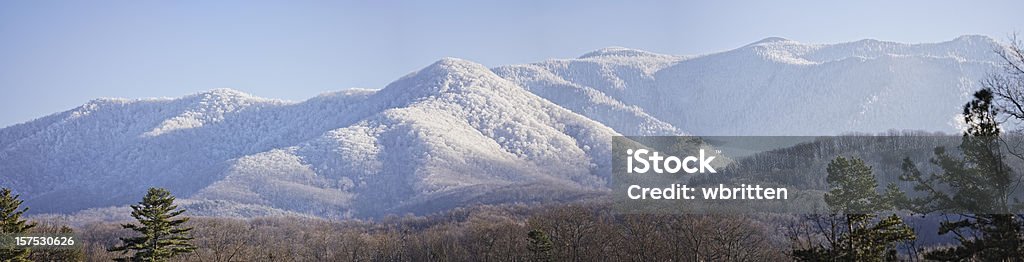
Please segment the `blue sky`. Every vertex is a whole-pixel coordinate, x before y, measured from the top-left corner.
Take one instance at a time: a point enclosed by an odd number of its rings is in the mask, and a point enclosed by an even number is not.
[[[233,88],[263,97],[302,100],[321,93],[354,87],[377,88],[445,56],[465,58],[489,66],[535,62],[550,58],[571,58],[602,47],[622,46],[670,54],[700,54],[730,49],[771,36],[779,36],[807,43],[845,42],[868,38],[905,42],[935,42],[949,40],[964,34],[983,34],[1002,40],[1015,31],[1024,30],[1024,20],[1019,17],[1024,1],[852,1],[843,4],[832,1],[426,1],[411,2],[379,1],[26,1],[0,1],[0,128],[66,110],[98,97],[175,97],[216,88]]]

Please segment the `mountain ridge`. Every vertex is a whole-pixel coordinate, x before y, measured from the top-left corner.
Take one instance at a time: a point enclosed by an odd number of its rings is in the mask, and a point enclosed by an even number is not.
[[[353,89],[324,93],[300,102],[263,98],[232,89],[215,89],[175,98],[98,98],[78,107],[0,129],[0,183],[21,192],[35,212],[100,214],[96,209],[133,203],[149,186],[169,187],[201,215],[256,216],[263,214],[299,214],[334,218],[369,217],[408,212],[429,212],[478,203],[568,201],[605,192],[610,170],[610,136],[622,135],[836,135],[848,132],[880,132],[895,128],[954,132],[959,107],[977,87],[977,80],[998,67],[992,39],[984,36],[963,36],[946,42],[915,44],[865,40],[835,44],[805,44],[782,38],[769,38],[732,50],[696,56],[667,55],[620,47],[602,48],[575,58],[489,68],[465,59],[443,58],[378,89]]]

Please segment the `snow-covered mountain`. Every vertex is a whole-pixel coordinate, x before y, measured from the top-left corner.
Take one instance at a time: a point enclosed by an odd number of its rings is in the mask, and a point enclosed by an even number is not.
[[[854,131],[877,132],[896,128],[955,132],[955,116],[982,76],[997,69],[1000,59],[992,52],[997,42],[982,36],[965,36],[944,43],[906,44],[868,40],[837,44],[805,44],[773,37],[734,50],[699,56],[673,56],[623,48],[605,48],[574,59],[561,59],[489,69],[470,61],[446,58],[404,77],[379,90],[351,89],[296,102],[259,98],[235,90],[219,89],[180,98],[142,99],[97,99],[75,109],[0,129],[0,184],[20,192],[34,212],[72,212],[134,203],[150,186],[168,187],[196,214],[247,216],[288,213],[330,217],[375,216],[392,213],[429,212],[467,204],[572,200],[604,192],[609,175],[611,135],[640,135],[828,135]]]
[[[443,59],[378,91],[354,90],[322,95],[299,104],[253,97],[234,90],[221,89],[177,99],[120,100],[102,99],[64,113],[4,129],[0,134],[4,149],[0,156],[2,183],[22,191],[29,205],[38,211],[74,211],[79,209],[131,203],[149,186],[166,187],[193,200],[225,201],[234,204],[266,207],[325,216],[372,215],[393,211],[429,209],[423,205],[444,207],[466,201],[556,199],[558,194],[531,195],[521,190],[558,190],[568,195],[602,188],[609,173],[610,137],[617,133],[612,129],[553,104],[500,77],[479,64],[459,59]]]
[[[526,65],[503,66],[495,69],[498,74],[519,84],[539,95],[624,132],[641,134],[648,130],[669,124],[686,133],[700,135],[831,135],[852,132],[876,132],[891,129],[916,129],[955,132],[955,115],[963,104],[978,87],[978,80],[997,69],[1001,60],[994,51],[1000,44],[986,36],[963,36],[947,42],[922,44],[908,44],[870,40],[836,44],[804,44],[777,37],[769,38],[729,51],[693,57],[672,56],[622,48],[608,48],[589,53],[576,59],[561,59]],[[618,117],[605,111],[633,113],[629,121],[601,121]]]

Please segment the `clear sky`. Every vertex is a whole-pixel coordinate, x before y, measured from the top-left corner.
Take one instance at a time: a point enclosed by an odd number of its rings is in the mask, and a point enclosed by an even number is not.
[[[303,100],[321,93],[354,87],[380,88],[399,77],[447,56],[464,58],[490,66],[535,62],[550,58],[571,58],[605,46],[622,46],[670,54],[701,54],[735,48],[773,35],[808,43],[846,42],[867,38],[915,43],[946,41],[965,34],[983,34],[1002,40],[1015,31],[1024,30],[1024,1],[871,1],[696,1],[392,1],[0,1],[0,128],[73,108],[97,97],[175,97],[216,88],[234,88],[262,97]]]

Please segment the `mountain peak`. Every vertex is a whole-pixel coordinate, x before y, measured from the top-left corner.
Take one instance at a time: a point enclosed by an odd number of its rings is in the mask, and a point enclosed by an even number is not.
[[[183,101],[191,101],[188,103],[198,103],[201,105],[224,104],[246,105],[246,104],[267,102],[280,103],[286,102],[285,100],[273,99],[269,99],[255,96],[245,92],[229,88],[218,88],[185,96],[179,99]]]
[[[459,58],[445,57],[418,71],[412,73],[393,83],[388,85],[389,87],[401,82],[408,81],[408,79],[430,80],[450,79],[461,80],[465,80],[474,78],[485,77],[489,74],[494,74],[486,67],[478,63]]]
[[[400,98],[398,101],[425,97],[482,86],[493,87],[496,82],[504,81],[488,68],[478,63],[463,59],[447,57],[441,59],[422,69],[407,75],[387,85],[380,93],[382,97]],[[488,83],[483,85],[479,83]]]
[[[747,45],[748,46],[777,43],[786,42],[796,42],[794,41],[786,38],[780,37],[768,37],[761,40],[752,43]]]
[[[993,44],[997,44],[999,42],[994,39],[988,36],[982,35],[962,35],[949,42],[975,43]]]
[[[611,56],[626,57],[655,56],[659,56],[659,54],[654,53],[642,50],[623,47],[615,46],[603,48],[593,51],[586,53],[578,58],[581,59],[596,57],[607,57]]]
[[[421,70],[421,71],[440,72],[453,72],[474,71],[481,70],[490,71],[486,67],[478,63],[471,61],[459,58],[449,57],[444,57]]]
[[[205,97],[215,97],[236,98],[249,98],[254,97],[247,93],[237,90],[229,88],[217,88],[195,94],[194,96]]]

